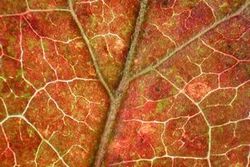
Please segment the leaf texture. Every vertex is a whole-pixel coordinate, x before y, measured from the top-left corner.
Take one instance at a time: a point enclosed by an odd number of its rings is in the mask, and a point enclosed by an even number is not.
[[[77,0],[0,0],[0,167],[45,167],[49,166],[62,167],[116,167],[246,167],[250,166],[250,61],[250,0]]]

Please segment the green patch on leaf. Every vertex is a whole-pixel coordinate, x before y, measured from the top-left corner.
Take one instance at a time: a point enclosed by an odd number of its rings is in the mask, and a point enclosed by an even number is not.
[[[21,69],[19,69],[18,71],[17,69],[16,78],[21,78],[23,73],[25,72]]]
[[[33,129],[29,128],[28,127],[27,132],[30,138],[35,136],[35,133]]]
[[[48,42],[47,41],[43,41],[44,52],[45,51],[46,53],[49,49]]]
[[[125,36],[129,34],[132,30],[133,26],[132,28],[131,24],[127,24],[126,26],[122,27],[121,32],[121,34]]]
[[[169,105],[169,101],[165,100],[161,100],[163,101],[158,102],[156,108],[156,112],[159,113],[163,112],[168,105]]]
[[[20,97],[27,99],[31,97],[32,95],[30,93],[26,93],[24,94]]]
[[[95,27],[96,27],[98,23],[98,19],[95,15],[91,15],[90,18],[90,27],[94,28]]]
[[[183,0],[179,3],[181,4],[185,7],[187,7],[191,9],[192,8],[200,1],[197,0]]]
[[[33,50],[34,48],[38,47],[37,44],[37,40],[33,39],[29,39],[28,42],[28,46],[29,50]]]
[[[223,4],[219,6],[219,7],[221,11],[226,13],[228,11],[229,5],[227,2],[224,2]]]
[[[15,51],[13,47],[12,46],[8,46],[7,49],[7,54],[12,57],[14,57],[15,53]]]

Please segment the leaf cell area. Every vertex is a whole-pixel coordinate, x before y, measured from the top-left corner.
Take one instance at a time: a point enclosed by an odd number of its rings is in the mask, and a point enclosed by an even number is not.
[[[250,0],[0,0],[0,167],[250,167]]]

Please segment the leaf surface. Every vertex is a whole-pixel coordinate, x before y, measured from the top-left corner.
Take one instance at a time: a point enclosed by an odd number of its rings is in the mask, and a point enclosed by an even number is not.
[[[246,167],[250,165],[250,123],[249,119],[250,99],[250,0],[244,0],[135,0],[17,0],[1,0],[0,6],[0,166],[6,167],[13,166],[35,167],[42,166],[73,167],[77,166],[86,167],[93,166],[141,167],[193,167],[197,166],[208,167]]]

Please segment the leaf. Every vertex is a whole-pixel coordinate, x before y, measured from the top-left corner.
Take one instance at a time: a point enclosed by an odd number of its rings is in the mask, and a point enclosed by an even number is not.
[[[250,165],[250,123],[249,119],[250,103],[250,0],[202,0],[120,0],[18,0],[1,0],[0,5],[0,148],[0,166],[54,166],[109,167],[113,166],[126,167],[169,167],[199,166],[208,167],[241,167]]]

